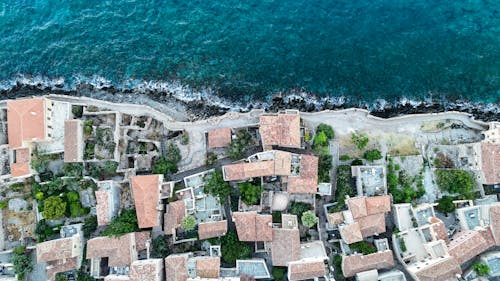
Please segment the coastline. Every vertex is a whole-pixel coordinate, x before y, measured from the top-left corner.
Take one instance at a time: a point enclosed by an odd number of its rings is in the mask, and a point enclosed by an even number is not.
[[[372,104],[366,103],[351,104],[342,98],[333,99],[329,98],[319,98],[304,92],[292,92],[284,94],[276,94],[267,101],[259,101],[249,104],[245,104],[223,100],[215,95],[212,91],[196,91],[179,83],[163,84],[149,84],[149,87],[144,87],[129,89],[118,88],[107,83],[97,82],[93,84],[89,83],[82,83],[70,88],[60,80],[54,80],[50,82],[33,79],[29,80],[18,81],[10,87],[0,88],[1,99],[12,99],[29,96],[40,96],[53,94],[77,97],[85,97],[103,100],[111,102],[130,103],[150,106],[173,116],[180,121],[194,121],[222,115],[228,112],[248,112],[255,108],[270,112],[274,112],[285,109],[297,109],[303,112],[318,112],[326,110],[357,109],[365,110],[371,115],[385,119],[395,117],[413,114],[438,113],[453,111],[471,114],[474,119],[481,120],[485,122],[494,121],[500,121],[500,106],[496,104],[484,104],[459,101],[441,101],[429,99],[418,101],[406,99],[391,103],[384,100],[378,100]]]

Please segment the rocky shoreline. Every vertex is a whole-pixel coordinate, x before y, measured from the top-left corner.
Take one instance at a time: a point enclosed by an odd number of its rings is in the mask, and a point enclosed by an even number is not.
[[[205,100],[209,97],[188,101],[180,100],[168,92],[148,91],[138,93],[132,90],[117,89],[113,87],[106,87],[98,88],[89,84],[81,84],[72,90],[67,90],[60,86],[49,87],[43,86],[18,84],[7,90],[0,90],[1,99],[12,99],[29,96],[39,96],[51,94],[74,96],[80,96],[104,100],[112,102],[122,102],[140,104],[148,104],[149,101],[173,106],[185,111],[190,121],[199,120],[222,115],[233,109],[229,107],[213,105]],[[272,112],[284,109],[298,109],[304,112],[315,112],[325,110],[331,110],[353,108],[368,109],[371,115],[383,118],[388,118],[410,114],[429,113],[437,113],[447,111],[457,111],[472,114],[474,118],[485,122],[494,121],[500,121],[500,107],[494,104],[493,108],[461,102],[447,102],[429,101],[416,103],[400,103],[379,105],[374,109],[370,109],[367,104],[352,105],[344,103],[333,103],[329,101],[310,100],[302,96],[296,96],[276,95],[268,102],[263,102],[248,106],[248,110],[259,108]]]

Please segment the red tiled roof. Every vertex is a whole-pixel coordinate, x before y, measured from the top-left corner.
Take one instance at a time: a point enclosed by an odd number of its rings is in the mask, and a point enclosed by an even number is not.
[[[383,233],[386,232],[385,213],[379,213],[381,214],[376,214],[358,218],[357,220],[355,221],[359,223],[360,230],[363,236],[363,237],[367,237],[375,235],[378,235]]]
[[[317,277],[322,277],[326,275],[325,265],[322,259],[318,261],[309,261],[305,262],[303,261],[295,262],[291,262],[288,267],[288,279],[291,281],[295,281],[313,279]]]
[[[461,264],[477,256],[491,247],[495,246],[495,242],[491,232],[489,228],[485,230],[479,230],[481,231],[473,230],[461,231],[456,234],[448,245],[448,249],[451,256],[455,258],[459,264]]]
[[[348,244],[350,244],[361,241],[363,240],[363,236],[362,234],[358,223],[354,223],[354,224],[340,226],[339,229],[341,235],[343,240]]]
[[[353,218],[357,218],[361,217],[366,216],[368,215],[366,207],[366,204],[365,197],[355,197],[353,198],[348,198],[347,203],[348,207],[352,214]]]
[[[167,257],[166,256],[165,261],[166,281],[185,281],[188,279],[187,260],[187,256],[185,255],[171,255]]]
[[[97,190],[96,192],[95,190],[96,204],[96,211],[98,226],[102,226],[107,225],[109,224],[111,220],[110,213],[110,208],[109,203],[110,195],[108,191],[106,190]]]
[[[11,163],[10,165],[11,171],[11,176],[14,177],[19,177],[26,176],[31,174],[30,166],[30,162],[31,156],[30,148],[26,147],[27,148],[19,148],[12,151],[15,153],[15,159],[16,159],[15,163]]]
[[[490,208],[490,225],[492,233],[493,236],[496,242],[496,246],[500,246],[500,205],[492,205]]]
[[[45,100],[42,98],[34,98],[30,99],[26,99],[7,101],[8,140],[10,148],[15,148],[23,146],[23,141],[40,140],[45,139]]]
[[[75,241],[75,237],[63,238],[48,241],[37,244],[36,248],[37,256],[37,262],[45,262],[61,260],[72,258],[78,256],[73,251],[74,241]]]
[[[436,217],[431,217],[430,220],[432,233],[434,234],[436,240],[443,240],[447,243],[449,240],[448,233],[447,235],[446,227],[443,221]]]
[[[462,273],[460,266],[457,262],[453,257],[447,257],[443,259],[443,260],[433,264],[431,266],[425,267],[415,272],[415,274],[418,278],[419,281],[439,281],[450,280],[454,278],[456,279],[456,275]]]
[[[55,275],[60,272],[64,272],[77,269],[78,267],[78,257],[74,257],[74,258],[59,260],[47,262],[46,270],[46,274],[47,280],[55,280]]]
[[[220,257],[198,257],[196,260],[196,273],[198,277],[205,278],[218,278],[220,274]]]
[[[258,177],[269,176],[287,176],[291,174],[291,153],[287,152],[279,151],[273,151],[274,155],[274,159],[270,160],[246,163],[240,163],[223,166],[225,180],[229,181],[246,179]]]
[[[342,270],[345,277],[352,277],[357,273],[374,269],[380,269],[389,268],[394,266],[394,259],[391,251],[379,252],[367,255],[357,255],[343,256],[342,263]]]
[[[140,232],[135,232],[135,236],[136,250],[139,251],[146,250],[146,245],[151,236],[149,231],[142,231]]]
[[[485,178],[484,184],[489,184],[487,185],[496,184],[500,184],[500,144],[494,144],[486,142],[482,142],[481,145],[482,170],[484,174]]]
[[[262,140],[262,144],[264,148],[274,145],[285,147],[294,147],[299,148],[301,147],[300,132],[300,114],[280,114],[274,115],[260,115],[260,122],[259,131]]]
[[[160,281],[163,274],[163,259],[147,259],[145,260],[138,260],[133,262],[130,268],[130,281]]]
[[[259,215],[255,212],[233,212],[233,220],[235,224],[238,235],[239,240],[242,241],[252,242],[255,241],[272,241],[272,215]]]
[[[185,202],[182,200],[178,200],[180,201],[175,201],[168,204],[166,208],[167,208],[166,212],[164,216],[164,230],[165,234],[170,235],[174,234],[175,228],[177,228],[181,223],[186,214],[186,209]]]
[[[273,239],[271,243],[271,252],[272,262],[273,266],[287,266],[288,262],[300,260],[300,238],[299,229],[293,229],[273,228]]]
[[[218,129],[214,129],[209,131],[208,134],[208,147],[211,148],[218,148],[227,147],[231,142],[231,129],[229,128],[220,128]]]
[[[158,226],[158,213],[157,206],[159,199],[159,195],[160,175],[145,175],[141,176],[134,176],[130,177],[130,181],[133,189],[134,201],[138,220],[138,224],[140,228],[146,228]]]
[[[391,205],[390,196],[388,195],[384,195],[380,196],[366,197],[366,206],[367,214],[369,215],[382,213],[386,213],[391,211]]]
[[[108,266],[129,266],[133,261],[137,260],[137,252],[135,240],[135,233],[128,233],[118,237],[98,237],[91,239],[87,241],[87,251],[86,255],[87,259],[108,257]]]
[[[316,193],[318,184],[318,157],[310,155],[301,155],[300,162],[300,175],[297,177],[288,177],[287,191],[290,193]]]
[[[82,152],[80,150],[81,146],[80,146],[82,130],[81,125],[81,121],[76,119],[72,120],[66,120],[64,124],[64,162],[77,162],[81,161],[82,156]]]
[[[198,226],[198,235],[200,240],[224,236],[227,232],[227,220],[221,220],[223,221],[209,222],[199,223]]]

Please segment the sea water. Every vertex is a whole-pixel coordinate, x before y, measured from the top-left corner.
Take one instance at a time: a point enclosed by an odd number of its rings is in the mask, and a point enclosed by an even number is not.
[[[124,88],[145,87],[175,87],[179,89],[202,89],[198,94],[209,93],[225,99],[244,104],[256,100],[265,100],[275,93],[295,91],[352,102],[372,102],[434,98],[453,100],[459,99],[496,105],[500,102],[500,0],[445,1],[439,0],[212,0],[65,0],[1,0],[0,5],[0,85],[5,89],[20,81],[63,83],[67,88],[83,82]]]

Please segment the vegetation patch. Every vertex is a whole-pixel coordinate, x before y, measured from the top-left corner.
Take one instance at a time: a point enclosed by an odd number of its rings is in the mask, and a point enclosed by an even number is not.
[[[417,199],[421,197],[425,194],[425,190],[423,186],[423,179],[422,172],[418,175],[414,177],[409,177],[404,170],[401,170],[399,165],[397,165],[397,170],[394,165],[392,158],[389,158],[389,162],[387,168],[387,182],[389,193],[391,193],[393,197],[394,203],[410,203]]]
[[[336,212],[341,211],[345,209],[345,199],[346,195],[353,196],[355,195],[354,190],[352,187],[351,182],[352,181],[351,166],[347,165],[341,165],[337,167],[336,176],[337,174],[337,180],[335,194],[335,198],[338,204],[329,209],[332,212]]]
[[[111,222],[108,228],[102,232],[102,236],[114,236],[116,237],[127,233],[139,231],[138,223],[135,209],[128,210],[123,210],[120,215],[114,218]]]
[[[222,173],[220,169],[218,169],[211,175],[206,175],[205,180],[204,192],[212,195],[219,198],[221,204],[225,204],[227,202],[227,198],[232,194],[232,188],[228,182],[224,181]]]
[[[249,147],[253,145],[252,142],[252,138],[250,134],[247,130],[243,129],[239,129],[241,130],[236,131],[236,138],[232,140],[227,149],[228,156],[233,160],[236,160],[241,159],[245,157]]]
[[[240,241],[239,240],[236,232],[230,230],[225,236],[221,238],[221,250],[222,260],[226,263],[231,265],[235,265],[237,259],[246,259],[252,257],[252,247],[250,247],[248,243]]]
[[[247,205],[252,205],[257,204],[260,202],[262,191],[263,193],[263,187],[260,185],[253,185],[253,184],[249,182],[246,182],[238,184],[239,192],[240,190],[241,200]]]
[[[474,199],[475,195],[473,190],[474,188],[474,180],[472,174],[466,171],[455,169],[451,169],[445,170],[439,169],[435,171],[436,181],[440,189],[447,192],[451,194],[458,194],[458,199]]]

